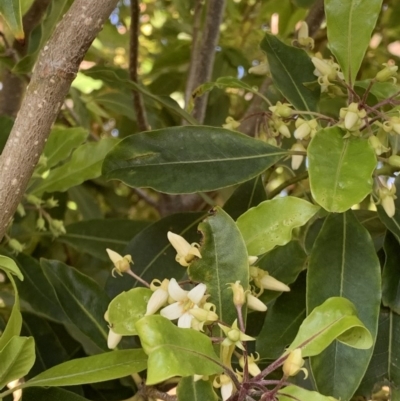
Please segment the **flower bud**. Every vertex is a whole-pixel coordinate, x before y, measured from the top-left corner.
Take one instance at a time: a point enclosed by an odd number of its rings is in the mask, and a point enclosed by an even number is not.
[[[177,253],[176,260],[181,266],[188,267],[195,257],[201,258],[200,252],[196,243],[190,244],[181,236],[176,234],[169,231],[167,235],[169,241],[176,251]]]
[[[24,207],[21,203],[19,205],[18,203],[17,212],[21,217],[24,217],[26,214]]]
[[[393,63],[382,63],[385,67],[376,74],[375,79],[379,82],[384,82],[390,80],[394,80],[394,83],[396,83],[396,78],[398,67]]]
[[[112,271],[112,274],[116,271],[119,275],[130,270],[130,264],[133,263],[131,255],[126,255],[123,257],[119,254],[116,252],[112,250],[107,248],[106,250],[109,257],[113,263],[115,267]]]
[[[261,301],[256,297],[251,294],[247,293],[246,295],[247,303],[247,307],[252,310],[259,311],[263,312],[267,310],[267,306]]]
[[[291,105],[287,103],[283,103],[283,104],[279,101],[278,101],[275,106],[270,106],[269,109],[274,115],[279,117],[286,118],[290,117],[293,113],[293,110],[291,109]]]
[[[26,195],[27,202],[37,207],[40,207],[43,201],[39,198],[34,195],[30,194]]]
[[[107,342],[107,345],[109,349],[113,349],[117,347],[122,338],[122,336],[116,333],[110,328],[109,330]]]
[[[62,220],[52,219],[49,222],[49,226],[51,233],[55,236],[53,237],[57,237],[61,235],[66,234],[66,230],[64,224]]]
[[[264,62],[252,67],[248,70],[249,74],[260,75],[265,75],[269,74],[270,71],[269,66],[267,62]]]
[[[298,44],[304,47],[311,49],[313,49],[314,45],[314,39],[310,37],[309,36],[309,31],[307,23],[304,21],[302,21],[298,32],[298,36],[297,40]]]
[[[25,247],[25,245],[20,243],[19,241],[13,238],[11,238],[8,242],[9,247],[12,248],[15,253],[19,253],[23,251]]]
[[[245,302],[246,298],[245,297],[245,293],[242,285],[240,285],[240,281],[236,281],[236,282],[232,284],[228,284],[230,285],[233,292],[233,302],[235,306],[242,306]]]
[[[260,360],[259,355],[256,359],[253,355],[248,355],[247,361],[248,363],[248,370],[251,376],[255,377],[256,376],[260,373],[262,372],[256,363],[256,361]],[[239,364],[244,370],[245,363],[244,358],[243,356],[239,358]]]
[[[388,217],[393,217],[395,215],[396,209],[394,200],[397,198],[395,194],[396,192],[396,188],[393,184],[390,188],[383,186],[379,188],[378,189],[378,195],[379,199],[378,203],[380,203],[384,209]]]
[[[36,222],[36,226],[37,230],[41,231],[45,231],[46,230],[45,225],[45,220],[41,217],[39,217]]]
[[[57,200],[52,197],[47,199],[46,199],[45,203],[45,207],[48,208],[53,208],[58,206],[59,204],[58,200]]]
[[[302,163],[304,159],[304,156],[302,155],[292,155],[292,157],[291,166],[293,170],[297,170],[300,166]],[[303,151],[305,152],[306,150],[302,144],[300,143],[295,143],[291,148],[292,151]]]
[[[363,120],[366,116],[366,112],[364,109],[360,110],[358,108],[358,104],[353,102],[348,107],[340,109],[340,116],[343,120],[343,127],[349,131],[357,131],[363,126],[364,122]]]
[[[261,278],[260,282],[263,288],[266,289],[276,291],[288,292],[290,289],[287,285],[281,282],[268,274],[266,275],[265,275]]]
[[[337,70],[334,65],[325,60],[321,59],[317,57],[312,57],[311,60],[313,64],[316,69],[317,70],[313,73],[318,76],[326,76],[328,80],[335,80],[337,75]]]
[[[292,351],[291,351],[289,355],[283,365],[282,369],[286,377],[294,376],[298,374],[300,370],[303,370],[305,374],[305,378],[308,378],[308,373],[307,371],[304,367],[303,369],[304,361],[302,357],[302,353],[300,348],[298,348]]]
[[[368,140],[370,145],[378,156],[385,152],[389,151],[390,149],[384,146],[376,136],[373,135],[368,138]]]
[[[389,157],[388,162],[391,166],[398,167],[400,167],[400,156],[398,155],[393,155]]]
[[[226,129],[234,130],[239,127],[241,123],[233,119],[232,117],[228,116],[225,121],[226,123],[221,126]]]

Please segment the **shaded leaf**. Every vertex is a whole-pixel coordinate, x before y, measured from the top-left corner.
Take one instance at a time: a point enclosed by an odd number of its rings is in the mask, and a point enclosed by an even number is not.
[[[292,237],[292,230],[303,225],[312,217],[316,214],[319,208],[304,200],[293,197],[284,197],[262,202],[260,205],[249,210],[238,218],[237,224],[245,241],[249,255],[260,255],[270,250],[279,245],[284,245],[290,241]]]
[[[219,360],[215,353],[210,339],[205,335],[192,329],[183,329],[177,327],[167,319],[158,315],[144,317],[136,323],[136,329],[139,335],[144,351],[149,355],[147,377],[147,385],[155,384],[163,381],[175,376],[180,376],[184,377],[196,374],[203,375],[211,375],[222,371]]]
[[[107,179],[117,179],[133,187],[150,187],[162,192],[173,193],[187,193],[208,191],[232,185],[246,181],[254,177],[281,159],[287,152],[239,133],[219,128],[200,126],[185,126],[183,127],[174,127],[132,135],[122,140],[105,158],[103,166],[103,173]]]
[[[399,286],[400,276],[400,245],[398,241],[392,233],[388,232],[385,239],[384,248],[386,258],[382,276],[382,303],[400,315],[400,290]]]
[[[217,401],[218,397],[214,391],[212,384],[208,379],[208,381],[202,380],[194,381],[193,377],[183,377],[179,382],[177,389],[177,393],[178,401],[189,401],[187,400],[196,401]]]
[[[62,401],[88,401],[88,399],[81,396],[75,393],[68,391],[64,389],[55,387],[53,388],[39,388],[31,387],[33,388],[28,388],[24,390],[23,395],[23,401],[55,401],[53,400]]]
[[[21,4],[21,0],[2,0],[0,3],[0,13],[9,27],[11,32],[16,39],[20,41],[23,41],[25,37],[22,21]]]
[[[275,36],[271,34],[266,34],[261,44],[261,49],[266,52],[273,80],[275,85],[283,95],[297,110],[303,110],[316,111],[320,93],[320,87],[312,90],[305,86],[304,83],[315,81],[317,77],[313,74],[314,68],[310,58],[304,50],[287,45],[282,42]]]
[[[357,203],[361,202],[372,190],[372,174],[376,166],[376,157],[373,150],[366,139],[351,137],[343,140],[344,131],[337,127],[333,127],[321,130],[314,136],[308,148],[310,185],[312,194],[317,203],[330,212],[344,212]],[[329,150],[329,157],[325,156]]]

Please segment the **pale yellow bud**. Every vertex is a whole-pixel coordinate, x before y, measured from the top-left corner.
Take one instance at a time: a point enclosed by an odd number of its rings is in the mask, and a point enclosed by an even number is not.
[[[290,289],[287,285],[283,283],[271,276],[267,274],[268,275],[265,275],[261,278],[260,283],[264,289],[268,289],[269,290],[286,292],[290,291]]]
[[[393,155],[389,157],[388,162],[391,166],[398,167],[400,167],[400,156],[396,155]]]
[[[107,345],[109,349],[113,349],[117,347],[122,338],[122,336],[116,333],[110,328],[109,330],[107,342]]]
[[[368,138],[369,143],[374,150],[376,154],[378,156],[385,152],[389,151],[390,149],[384,146],[376,136],[373,135]]]
[[[292,155],[292,157],[291,166],[293,170],[297,170],[301,165],[304,159],[304,156],[302,155]],[[292,151],[301,151],[305,152],[306,150],[302,144],[300,143],[295,143],[291,148]]]
[[[302,357],[302,353],[300,348],[298,348],[292,351],[291,351],[288,357],[284,363],[282,369],[286,377],[287,376],[288,377],[297,375],[300,371],[301,370],[303,370],[305,374],[305,378],[308,378],[308,373],[307,371],[304,367],[303,369],[304,361]]]
[[[382,63],[385,67],[376,74],[375,79],[379,82],[384,82],[390,80],[394,80],[394,83],[396,83],[396,78],[395,78],[397,74],[398,66],[395,65],[390,63]]]
[[[267,306],[260,300],[256,297],[251,294],[247,293],[246,297],[247,301],[247,307],[252,310],[259,311],[263,312],[267,310]]]
[[[232,284],[228,284],[230,285],[233,292],[233,301],[234,305],[238,306],[242,306],[245,302],[246,298],[245,297],[245,293],[242,285],[240,285],[240,281],[236,281],[236,282]]]
[[[269,74],[270,70],[268,63],[264,62],[252,67],[247,71],[251,74],[256,75],[265,75]]]
[[[113,270],[113,274],[115,270],[119,275],[121,275],[129,270],[130,270],[130,265],[132,262],[133,264],[131,255],[126,255],[123,257],[119,254],[116,252],[112,250],[107,248],[106,250],[108,254],[109,257],[113,263],[115,267]]]

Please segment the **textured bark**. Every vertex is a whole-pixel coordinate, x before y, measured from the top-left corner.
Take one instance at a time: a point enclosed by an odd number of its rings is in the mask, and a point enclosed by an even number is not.
[[[44,146],[52,126],[85,54],[107,18],[119,0],[76,0],[58,25],[49,41],[44,47],[40,54],[24,99],[10,135],[0,159],[0,239],[4,236],[8,225],[24,193]]]

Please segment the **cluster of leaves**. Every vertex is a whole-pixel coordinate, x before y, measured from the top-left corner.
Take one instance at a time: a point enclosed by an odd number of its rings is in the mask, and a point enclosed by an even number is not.
[[[378,388],[388,384],[392,401],[399,397],[399,313],[400,201],[394,194],[400,191],[399,134],[397,68],[380,47],[372,54],[387,64],[375,63],[367,50],[374,28],[389,41],[393,38],[398,5],[382,5],[382,0],[367,0],[361,3],[325,0],[326,28],[312,41],[303,28],[293,46],[287,44],[297,22],[304,18],[313,1],[229,2],[214,71],[215,82],[205,83],[193,93],[197,97],[211,90],[205,124],[201,125],[173,99],[182,100],[186,67],[190,57],[191,2],[149,0],[142,3],[142,70],[146,87],[130,81],[126,68],[128,7],[121,3],[88,53],[50,137],[2,247],[0,261],[2,272],[0,329],[0,399],[9,400],[22,389],[23,401],[57,399],[69,401],[167,398],[166,391],[177,386],[177,399],[281,400],[324,401],[370,395]],[[195,328],[178,327],[165,317],[168,299],[149,314],[148,304],[162,282],[174,278],[186,289],[204,284],[207,300],[217,317]],[[27,54],[19,60],[4,39],[3,67],[23,77],[30,72],[40,50],[71,1],[52,2],[39,25],[32,31]],[[256,266],[290,287],[290,292],[257,291],[248,259],[257,255]],[[166,237],[169,230],[200,244],[184,268],[175,261],[175,250]],[[16,38],[21,40],[21,16],[31,1],[3,1],[0,10]],[[112,276],[106,247],[133,258],[132,275]],[[182,199],[164,194],[196,196],[197,211],[163,215],[163,202]],[[132,90],[141,92],[152,131],[138,133],[131,97]],[[233,290],[237,284],[268,308],[267,312],[251,312],[244,301],[237,303]],[[279,37],[261,31],[262,17],[279,14]],[[267,77],[243,73],[259,55],[258,41],[266,57],[257,70],[271,74]],[[12,125],[11,116],[0,116],[0,139],[3,144]],[[259,121],[249,137],[235,130],[251,118]],[[261,111],[247,115],[248,101],[260,97]],[[304,381],[296,376],[302,366],[302,358],[307,358],[305,367],[313,374]],[[122,338],[117,350],[109,351],[110,333]],[[293,371],[284,365],[301,349],[301,357]],[[257,90],[265,81],[268,87],[262,94]],[[229,330],[240,334],[236,342]]]

